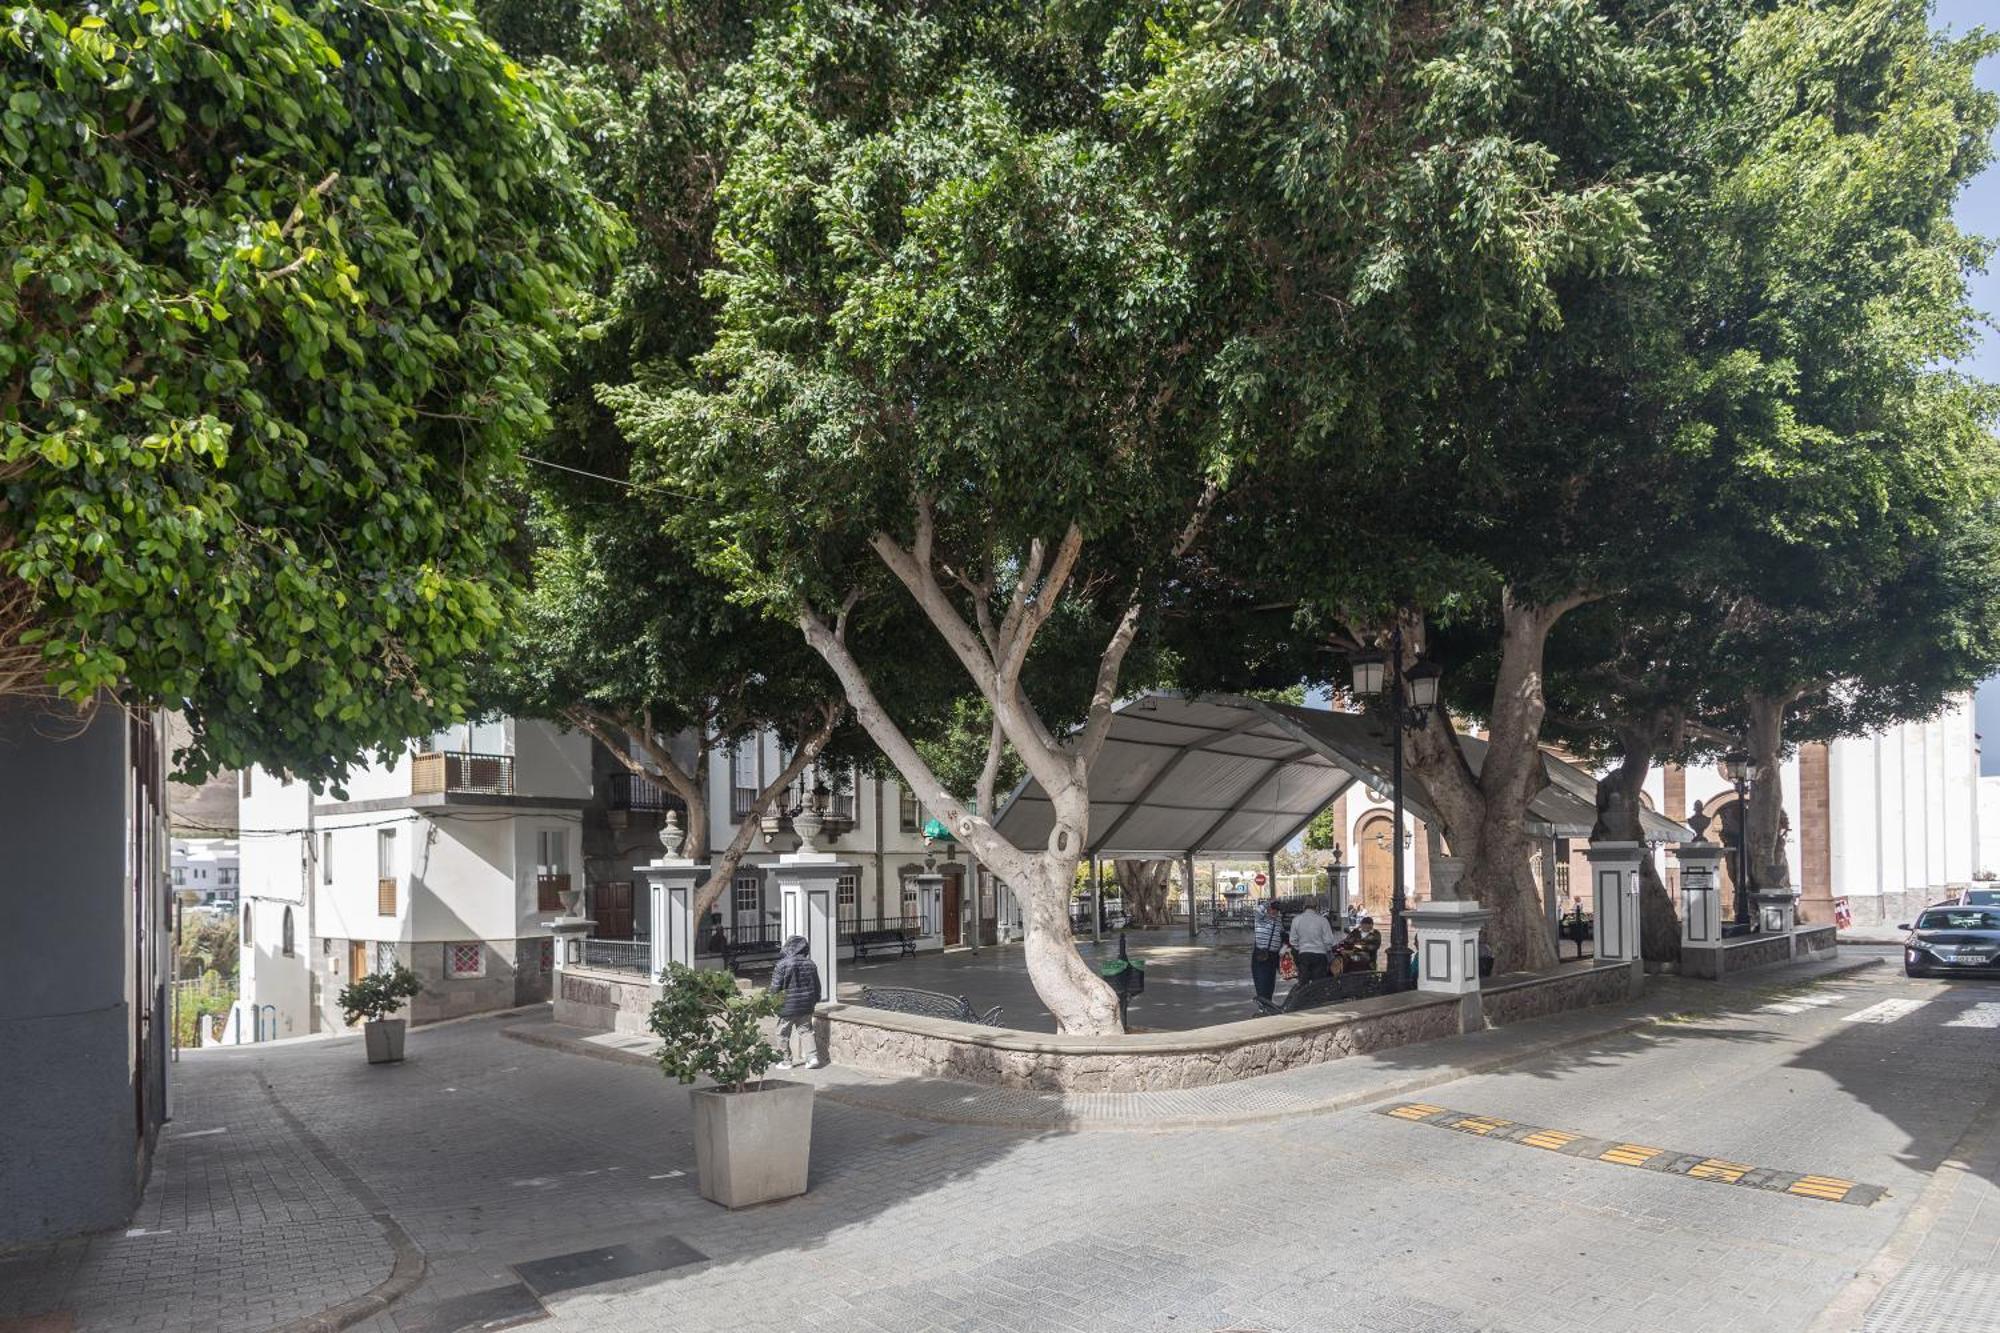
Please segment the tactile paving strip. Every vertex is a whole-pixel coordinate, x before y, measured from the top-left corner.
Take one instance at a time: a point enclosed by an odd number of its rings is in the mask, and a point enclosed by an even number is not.
[[[1425,1103],[1398,1103],[1378,1108],[1378,1114],[1489,1139],[1502,1140],[1560,1154],[1709,1181],[1789,1194],[1796,1197],[1867,1206],[1888,1193],[1884,1187],[1823,1175],[1785,1171],[1634,1143],[1592,1138],[1563,1130],[1524,1124]]]

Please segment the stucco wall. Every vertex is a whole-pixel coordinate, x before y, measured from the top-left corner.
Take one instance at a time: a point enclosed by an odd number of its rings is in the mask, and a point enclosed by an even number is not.
[[[123,1225],[137,1202],[157,1121],[141,1132],[135,1121],[132,900],[126,822],[130,785],[123,711],[106,707],[80,735],[67,725],[33,718],[20,705],[0,705],[0,846],[6,847],[10,921],[0,936],[0,1067],[9,1072],[0,1091],[0,1245]],[[159,1083],[147,1096],[157,1116]]]

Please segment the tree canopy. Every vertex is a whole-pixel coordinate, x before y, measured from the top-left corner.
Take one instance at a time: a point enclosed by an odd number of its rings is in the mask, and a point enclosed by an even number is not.
[[[510,596],[495,555],[512,532],[505,481],[549,422],[545,391],[561,331],[577,319],[577,286],[608,253],[619,227],[577,176],[561,104],[464,15],[427,0],[368,5],[270,0],[116,0],[99,6],[15,5],[0,31],[0,240],[9,258],[0,291],[0,688],[178,705],[195,725],[187,772],[255,762],[317,778],[432,727],[467,703],[467,669],[499,632]]]

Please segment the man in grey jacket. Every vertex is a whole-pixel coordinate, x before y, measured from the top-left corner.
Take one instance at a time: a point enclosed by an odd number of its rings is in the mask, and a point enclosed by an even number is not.
[[[810,957],[808,940],[803,935],[793,935],[785,941],[771,977],[769,991],[782,995],[779,1013],[778,1033],[783,1056],[776,1067],[783,1070],[795,1067],[818,1068],[820,1063],[815,1052],[809,1061],[800,1054],[801,1033],[807,1043],[811,1041],[813,1012],[821,997],[821,982],[817,966]]]
[[[1308,903],[1293,919],[1289,928],[1289,942],[1298,960],[1297,982],[1301,984],[1330,975],[1330,955],[1335,945],[1335,937],[1331,926],[1312,903]]]

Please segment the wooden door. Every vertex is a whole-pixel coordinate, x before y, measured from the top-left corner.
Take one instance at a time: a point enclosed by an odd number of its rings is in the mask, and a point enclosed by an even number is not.
[[[590,911],[598,924],[595,933],[598,938],[613,940],[631,940],[634,936],[634,885],[630,881],[600,882],[593,889],[594,902]]]
[[[942,887],[942,928],[944,944],[948,948],[962,943],[962,903],[963,875],[961,870],[956,873],[946,870]]]
[[[1374,917],[1378,928],[1386,930],[1393,898],[1392,820],[1387,814],[1376,814],[1363,819],[1355,838],[1358,850],[1362,912]]]
[[[348,984],[353,984],[368,973],[368,947],[366,941],[350,941],[349,950]]]

